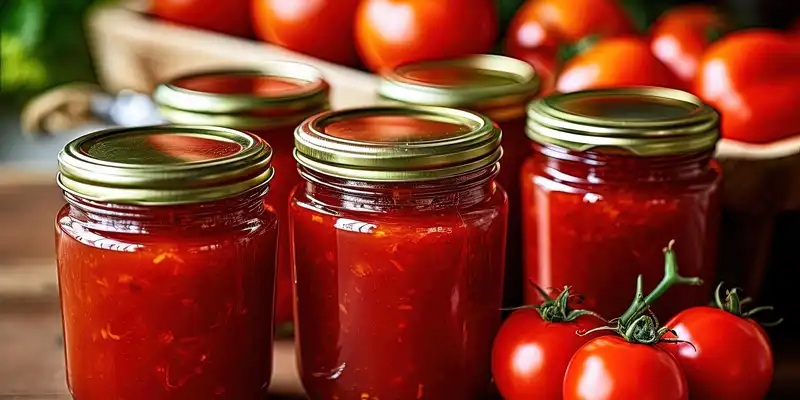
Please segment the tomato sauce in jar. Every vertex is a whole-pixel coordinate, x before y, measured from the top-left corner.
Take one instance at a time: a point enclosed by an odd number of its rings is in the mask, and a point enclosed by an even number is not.
[[[476,55],[457,59],[418,62],[401,66],[384,75],[379,87],[379,92],[383,98],[406,104],[452,107],[482,113],[498,124],[504,134],[502,140],[504,152],[502,164],[497,180],[508,193],[509,201],[509,214],[504,304],[507,308],[522,304],[523,282],[522,263],[520,171],[525,159],[532,153],[531,144],[525,133],[527,104],[537,95],[539,88],[538,76],[529,64],[512,58],[493,55]]]
[[[493,338],[500,325],[508,200],[502,188],[494,182],[501,154],[499,129],[483,116],[465,111],[436,107],[388,108],[359,109],[321,114],[306,121],[296,131],[296,156],[304,182],[296,188],[290,204],[292,247],[296,281],[296,338],[300,375],[310,399],[481,399],[491,388],[490,357]]]
[[[273,174],[270,145],[256,136],[231,129],[178,126],[159,126],[101,131],[72,141],[59,155],[60,171],[58,180],[68,204],[61,209],[56,220],[56,246],[64,335],[68,387],[74,398],[84,400],[132,399],[137,400],[263,399],[266,393],[272,371],[272,348],[278,225],[278,216],[263,204]]]
[[[720,167],[712,158],[719,135],[717,113],[691,94],[671,89],[638,87],[556,94],[534,102],[529,109],[528,133],[536,144],[536,153],[528,159],[523,169],[524,240],[526,252],[526,278],[542,287],[572,286],[574,291],[585,296],[584,306],[610,318],[623,312],[631,302],[630,294],[640,273],[644,276],[645,292],[654,288],[663,275],[663,248],[672,240],[676,241],[675,247],[682,276],[699,276],[706,282],[702,287],[676,286],[654,309],[659,318],[667,318],[684,308],[707,303],[715,276],[716,242],[720,209]],[[541,299],[533,287],[526,291],[526,303],[538,304]]]
[[[302,120],[329,108],[329,85],[323,80],[319,71],[312,67],[303,64],[287,62],[267,62],[258,70],[212,71],[179,77],[158,87],[154,94],[162,116],[170,122],[180,124],[222,126],[251,132],[267,140],[274,150],[272,164],[278,172],[272,182],[269,199],[269,204],[280,218],[279,268],[276,304],[276,319],[279,324],[292,322],[292,295],[291,266],[289,262],[288,219],[287,214],[288,200],[292,188],[300,181],[292,154],[294,146],[293,131]]]

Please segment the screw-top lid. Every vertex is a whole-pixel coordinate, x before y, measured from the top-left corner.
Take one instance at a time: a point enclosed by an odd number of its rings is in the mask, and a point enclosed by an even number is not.
[[[304,64],[289,62],[267,62],[260,69],[211,71],[183,76],[158,86],[153,95],[164,118],[173,123],[218,125],[239,128],[259,128],[296,123],[309,116],[329,108],[329,86],[317,69]]]
[[[502,155],[500,129],[484,116],[472,112],[440,107],[376,107],[323,113],[308,119],[295,131],[295,157],[302,166],[335,177],[388,182],[419,181],[440,179],[459,175],[496,164]]]
[[[418,62],[400,66],[383,76],[379,88],[379,93],[386,98],[410,104],[466,108],[484,113],[495,119],[501,120],[523,115],[526,105],[538,92],[540,81],[534,70],[528,63],[512,58],[493,55],[476,55],[457,59]]]
[[[60,172],[57,179],[60,186],[66,191],[87,199],[112,203],[144,205],[168,205],[205,202],[230,197],[269,182],[273,175],[271,164],[272,149],[265,141],[251,134],[226,128],[177,126],[153,126],[104,130],[86,135],[69,143],[59,155]]]
[[[533,102],[528,109],[528,136],[537,142],[551,144],[578,151],[585,151],[597,148],[620,148],[637,155],[649,156],[687,153],[713,149],[719,138],[719,114],[696,96],[679,90],[653,87],[628,87],[623,88],[591,90],[562,94],[555,94]]]

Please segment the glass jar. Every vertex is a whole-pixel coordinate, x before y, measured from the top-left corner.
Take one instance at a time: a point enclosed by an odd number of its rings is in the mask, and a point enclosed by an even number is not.
[[[295,274],[297,352],[302,383],[311,399],[480,399],[491,388],[490,359],[492,340],[500,324],[507,215],[507,194],[494,182],[499,166],[501,133],[486,117],[449,108],[370,108],[320,114],[306,121],[296,131],[296,157],[305,182],[297,187],[289,205]]]
[[[164,126],[101,131],[74,140],[61,152],[59,182],[67,202],[56,218],[56,248],[64,332],[68,387],[74,398],[82,400],[135,399],[263,399],[271,377],[276,252],[278,228],[277,216],[263,204],[272,174],[270,146],[258,137],[231,129]]]
[[[291,322],[293,314],[291,268],[289,260],[289,249],[287,208],[290,192],[300,180],[292,154],[294,146],[293,130],[306,118],[329,108],[329,87],[317,69],[303,64],[290,62],[266,62],[257,70],[232,70],[210,71],[179,77],[158,87],[153,95],[163,117],[170,122],[180,124],[221,126],[251,132],[267,140],[274,151],[272,164],[278,172],[271,183],[269,205],[279,217],[280,232],[278,284],[276,302],[276,320],[279,324]]]
[[[668,318],[683,308],[708,303],[715,276],[716,239],[719,216],[720,166],[712,159],[718,136],[718,113],[691,94],[671,89],[638,87],[556,94],[532,103],[529,112],[529,134],[536,144],[536,152],[527,161],[523,169],[524,238],[526,253],[526,278],[544,288],[570,286],[585,298],[585,306],[609,318],[622,314],[630,303],[637,276],[643,274],[646,293],[656,286],[663,275],[663,249],[672,240],[676,241],[675,247],[682,276],[700,276],[706,283],[700,287],[675,287],[654,309],[659,318]],[[525,292],[528,305],[541,302],[538,291],[531,287]]]
[[[504,304],[507,308],[522,304],[523,282],[522,263],[520,171],[525,159],[532,153],[531,144],[525,133],[527,104],[537,95],[539,87],[539,77],[528,63],[512,58],[493,55],[473,55],[465,58],[419,62],[401,66],[383,76],[379,86],[379,93],[384,98],[407,104],[451,107],[470,110],[484,114],[497,123],[504,133],[502,139],[504,152],[502,164],[497,180],[508,193],[509,201],[509,214]]]

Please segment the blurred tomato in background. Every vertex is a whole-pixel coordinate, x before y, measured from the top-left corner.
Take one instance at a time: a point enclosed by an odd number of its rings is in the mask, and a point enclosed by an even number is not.
[[[329,61],[345,65],[353,66],[358,64],[358,56],[355,49],[352,29],[356,8],[361,0],[252,0],[253,25],[257,36],[266,41]]]
[[[581,40],[591,36],[601,37],[622,35],[635,33],[636,29],[626,10],[615,0],[528,0],[522,7],[510,23],[506,36],[506,53],[511,56],[529,62],[539,72],[546,84],[553,79],[557,70],[559,53],[566,46],[576,44]]]
[[[722,115],[722,133],[726,138],[755,143],[765,143],[800,133],[800,119],[797,114],[800,109],[800,43],[795,36],[781,31],[765,29],[754,29],[731,33],[710,46],[703,57],[692,90],[705,101],[718,109]]]
[[[152,0],[151,7],[151,12],[160,18],[172,22],[236,36],[247,37],[252,35],[249,0]]]
[[[727,26],[725,19],[715,8],[700,4],[693,4],[677,7],[663,14],[650,29],[652,52],[663,62],[681,79],[688,84],[694,77],[700,60],[705,50],[712,42],[722,35]]]
[[[663,63],[651,52],[650,45],[645,39],[633,36],[626,36],[604,39],[585,51],[577,55],[566,63],[557,80],[556,89],[562,92],[569,92],[587,89],[637,85],[658,86],[676,88],[683,88],[683,85],[667,66]]]
[[[432,59],[452,58],[472,54],[490,52],[498,33],[498,17],[493,0],[406,0],[363,0],[358,9],[355,25],[355,35],[358,49],[366,66],[373,71],[392,68],[404,63]]]

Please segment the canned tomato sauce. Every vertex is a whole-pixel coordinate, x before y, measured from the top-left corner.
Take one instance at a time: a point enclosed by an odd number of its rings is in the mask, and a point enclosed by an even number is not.
[[[451,107],[470,110],[484,114],[497,123],[503,132],[503,161],[497,180],[509,195],[509,217],[506,267],[505,306],[515,306],[521,304],[523,287],[522,266],[520,171],[524,161],[532,151],[530,142],[525,133],[527,104],[537,95],[539,88],[539,79],[532,67],[527,63],[511,58],[493,55],[477,55],[458,59],[419,62],[401,66],[383,76],[379,88],[382,97],[407,104]]]
[[[659,318],[666,318],[687,307],[707,303],[715,273],[716,241],[719,217],[720,166],[712,158],[719,135],[719,117],[715,111],[693,95],[673,89],[634,87],[553,95],[532,103],[529,112],[528,133],[535,143],[536,152],[527,161],[523,169],[524,245],[526,252],[526,278],[543,287],[572,286],[574,291],[585,295],[586,307],[607,316],[620,315],[631,302],[630,293],[640,273],[644,276],[645,292],[654,288],[663,274],[663,248],[674,239],[682,275],[701,277],[706,283],[702,287],[677,286],[654,308]],[[526,301],[532,304],[540,302],[539,292],[530,287],[526,292]]]
[[[329,87],[317,69],[300,63],[284,62],[266,62],[258,70],[232,70],[210,71],[179,77],[161,85],[155,90],[154,96],[163,117],[173,123],[182,124],[222,126],[251,132],[267,140],[274,150],[272,164],[278,172],[272,181],[268,205],[279,215],[280,225],[279,267],[276,305],[276,318],[278,323],[292,322],[291,267],[289,263],[289,252],[287,207],[290,190],[300,181],[292,154],[294,144],[293,131],[305,118],[329,108]]]
[[[507,194],[494,181],[501,155],[500,130],[483,116],[453,108],[372,108],[324,113],[305,121],[296,132],[296,156],[304,182],[296,188],[290,204],[292,247],[296,278],[296,338],[300,375],[310,399],[482,399],[491,388],[490,357],[493,338],[500,324],[507,215]]]
[[[59,155],[60,169],[58,180],[67,202],[56,218],[56,250],[63,319],[68,387],[74,398],[84,400],[135,399],[263,399],[271,376],[276,251],[278,228],[277,214],[262,206],[273,175],[271,147],[257,136],[229,129],[176,126],[146,127],[95,132],[71,142]]]

